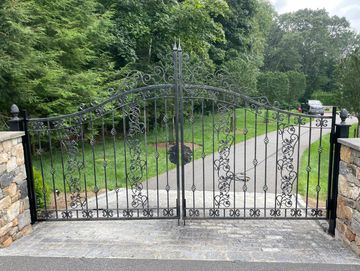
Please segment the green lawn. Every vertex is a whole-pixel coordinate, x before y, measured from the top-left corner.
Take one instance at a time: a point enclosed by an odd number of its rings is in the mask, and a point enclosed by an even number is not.
[[[304,152],[301,158],[300,170],[299,177],[299,193],[305,197],[308,193],[309,198],[316,201],[317,197],[317,187],[319,183],[320,189],[319,194],[319,201],[325,202],[327,198],[328,186],[329,154],[330,156],[330,133],[322,137],[320,166],[319,168],[319,155],[320,139],[311,144],[310,151],[310,160],[309,157],[309,148]],[[350,129],[350,137],[354,136],[351,132],[352,132],[355,126],[353,125]],[[307,170],[308,166],[308,161],[311,170],[308,174]],[[319,169],[320,168],[320,178],[318,175]]]
[[[93,152],[88,139],[84,145],[84,169],[81,169],[79,177],[81,185],[81,190],[85,190],[85,182],[87,191],[93,191],[96,183],[96,187],[100,189],[105,187],[105,178],[108,189],[112,189],[125,186],[125,167],[124,144],[123,138],[116,136],[115,144],[111,135],[106,137],[105,143],[101,141],[101,136],[98,136],[94,148],[94,155],[95,159],[93,159]],[[141,159],[148,160],[148,165],[142,176],[143,181],[148,177],[155,176],[175,167],[167,158],[166,149],[166,142],[171,142],[173,138],[171,128],[158,124],[157,134],[154,130],[147,133],[146,138],[147,144],[145,144],[145,135],[139,136],[141,152]],[[205,155],[209,155],[217,151],[218,140],[215,132],[214,149],[213,148],[213,122],[218,123],[226,122],[226,118],[221,114],[207,115],[202,119],[200,114],[195,114],[193,126],[189,117],[185,117],[184,134],[185,142],[191,147],[193,141],[195,146],[194,159],[200,159],[204,148]],[[255,126],[257,135],[265,134],[267,126],[268,132],[276,130],[276,121],[270,120],[267,125],[263,117],[259,116],[256,118],[252,111],[241,109],[236,109],[236,143],[241,142],[245,138],[243,133],[244,129],[245,112],[246,110],[246,128],[248,131],[246,137],[249,139],[255,136]],[[49,152],[42,153],[42,159],[44,180],[47,187],[55,188],[64,192],[64,185],[63,170],[66,174],[68,165],[66,153],[63,157],[64,161],[64,168],[62,165],[60,147],[55,145],[56,150],[53,151],[53,160],[54,176],[51,175],[51,161]],[[39,156],[34,154],[34,166],[38,171],[41,169]],[[82,162],[82,145],[80,140],[78,147],[78,153],[77,160]],[[127,168],[128,172],[130,165],[129,150],[127,146]],[[156,141],[158,144],[158,159],[156,159]],[[115,168],[114,148],[116,156],[116,170]],[[106,168],[104,168],[104,155],[106,162]],[[273,114],[269,111],[269,119]],[[234,129],[230,133],[234,135]],[[71,175],[77,177],[77,173]]]
[[[305,197],[308,195],[308,197],[316,201],[318,195],[317,190],[318,184],[320,188],[319,195],[319,200],[324,201],[327,199],[328,183],[329,157],[330,153],[330,134],[326,134],[328,135],[323,136],[321,142],[321,152],[319,155],[320,144],[320,140],[315,141],[310,147],[310,159],[309,156],[309,148],[304,152],[301,158],[300,166],[299,179],[299,193]],[[307,170],[309,166],[310,171]]]

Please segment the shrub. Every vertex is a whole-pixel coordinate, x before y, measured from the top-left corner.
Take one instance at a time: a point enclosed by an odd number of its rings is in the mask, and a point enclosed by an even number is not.
[[[50,204],[51,194],[51,190],[49,186],[45,184],[44,190],[43,188],[43,184],[41,172],[34,168],[33,169],[33,173],[35,189],[35,192],[37,204],[37,208],[39,208],[41,209],[45,207],[45,200],[46,202],[47,208]]]
[[[304,95],[306,87],[306,77],[304,73],[302,73],[294,71],[290,71],[286,73],[289,81],[289,90],[287,98],[288,98],[287,103],[290,105],[296,105],[298,104],[298,100]]]
[[[262,96],[266,96],[271,102],[277,101],[281,103],[288,103],[286,98],[289,91],[289,80],[286,73],[278,72],[267,72],[261,74],[258,78],[258,83],[257,87],[258,91],[258,95]]]
[[[324,105],[331,106],[340,106],[341,97],[341,93],[339,92],[331,92],[319,91],[315,91],[311,96],[312,99],[316,100],[320,100]]]

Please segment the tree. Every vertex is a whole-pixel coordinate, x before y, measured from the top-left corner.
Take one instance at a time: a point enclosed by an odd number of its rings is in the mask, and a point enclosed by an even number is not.
[[[255,62],[238,57],[228,61],[223,65],[223,69],[227,77],[227,81],[231,83],[235,88],[235,90],[242,93],[246,93],[248,95],[255,96],[257,91],[256,89],[257,79],[259,72],[259,68]]]
[[[119,69],[129,64],[141,70],[144,70],[144,64],[148,66],[158,61],[159,55],[169,51],[170,46],[174,43],[174,39],[180,40],[185,50],[208,59],[208,51],[211,43],[218,42],[224,42],[224,33],[221,24],[215,22],[212,16],[222,15],[228,8],[227,4],[225,0],[186,0],[182,1],[170,0],[163,1],[151,0],[127,0],[125,1],[114,1],[112,8],[114,11],[115,33],[116,39],[113,49],[116,60],[116,67]]]
[[[305,9],[292,13],[288,13],[278,16],[269,36],[265,54],[265,61],[264,70],[270,71],[282,71],[284,72],[292,70],[303,72],[306,76],[307,84],[306,96],[309,97],[314,90],[336,91],[336,81],[335,70],[336,64],[340,59],[349,49],[353,45],[356,34],[351,30],[349,22],[344,18],[340,18],[336,16],[330,17],[326,10],[315,10]]]
[[[6,112],[9,110],[11,101],[21,101],[26,92],[28,79],[33,69],[32,61],[32,57],[34,54],[33,46],[36,40],[34,33],[28,28],[25,25],[29,22],[31,13],[29,11],[31,3],[22,1],[15,1],[5,0],[0,2],[0,108],[0,112]]]
[[[359,97],[360,89],[360,50],[358,47],[353,53],[342,60],[338,68],[338,73],[340,85],[340,88],[342,92],[342,105],[355,115],[360,120],[360,95]],[[359,130],[359,124],[358,127]]]
[[[289,90],[287,96],[287,102],[289,106],[296,104],[297,104],[298,100],[302,97],[305,92],[306,88],[306,78],[305,74],[298,72],[294,71],[290,71],[286,73],[289,81]]]
[[[0,102],[7,108],[14,102],[18,103],[20,107],[30,109],[31,113],[38,115],[60,114],[76,111],[81,103],[93,101],[105,96],[103,88],[112,72],[112,60],[107,47],[113,38],[110,32],[112,25],[109,15],[96,0],[61,0],[57,1],[45,0],[16,1],[4,0],[0,12],[2,33],[5,37],[0,43],[1,58],[0,78],[2,78],[0,88],[2,93]],[[10,96],[7,100],[6,95]]]
[[[269,99],[270,102],[279,102],[286,105],[288,101],[287,98],[289,91],[289,81],[288,77],[286,73],[276,72],[266,72],[260,74],[258,78],[257,88],[258,90],[258,95],[265,96]]]

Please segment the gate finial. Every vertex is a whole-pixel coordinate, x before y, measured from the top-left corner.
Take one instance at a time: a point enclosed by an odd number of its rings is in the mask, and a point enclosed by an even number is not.
[[[178,45],[179,43],[178,47],[178,51],[182,51],[180,38],[179,37],[179,41]]]
[[[174,40],[173,51],[176,51],[177,50],[176,37]]]
[[[345,124],[346,120],[350,115],[346,109],[344,108],[340,111],[340,115],[339,113],[341,120],[341,124]]]

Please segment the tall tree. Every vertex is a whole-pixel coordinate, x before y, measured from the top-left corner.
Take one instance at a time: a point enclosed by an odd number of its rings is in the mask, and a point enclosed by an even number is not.
[[[329,16],[326,10],[316,10],[304,9],[296,12],[280,15],[274,24],[268,39],[268,43],[265,54],[265,64],[264,69],[274,71],[287,71],[291,70],[300,71],[306,74],[307,84],[307,96],[310,96],[313,91],[319,89],[328,91],[332,91],[336,89],[335,65],[353,43],[354,38],[356,37],[355,33],[351,30],[349,22],[344,18],[340,18],[336,16]]]
[[[0,112],[6,112],[9,108],[11,101],[19,101],[26,92],[30,74],[33,69],[32,58],[34,51],[33,46],[36,41],[36,38],[34,34],[26,25],[30,20],[30,10],[31,2],[5,0],[0,2],[0,108]]]
[[[97,0],[61,0],[57,1],[45,0],[14,1],[4,0],[0,12],[2,33],[6,38],[0,40],[0,51],[2,51],[0,76],[2,82],[0,86],[2,93],[12,94],[10,99],[0,99],[6,108],[15,100],[21,107],[26,108],[31,104],[31,112],[37,115],[74,112],[82,102],[95,100],[99,97],[104,96],[101,90],[112,70],[112,61],[107,49],[108,44],[112,42],[110,14],[104,12]]]
[[[345,107],[359,119],[360,119],[360,95],[359,97],[360,91],[360,48],[357,48],[354,52],[341,61],[340,65],[338,67],[338,72],[340,87],[342,94],[342,103],[344,107]]]

